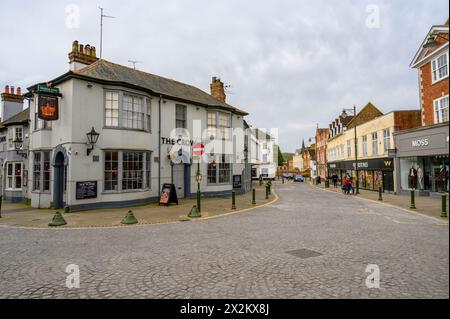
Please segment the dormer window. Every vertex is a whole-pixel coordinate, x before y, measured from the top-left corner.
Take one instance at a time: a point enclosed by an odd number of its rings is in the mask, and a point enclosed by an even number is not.
[[[432,82],[434,83],[448,77],[448,53],[444,53],[435,59],[431,61],[432,73]]]

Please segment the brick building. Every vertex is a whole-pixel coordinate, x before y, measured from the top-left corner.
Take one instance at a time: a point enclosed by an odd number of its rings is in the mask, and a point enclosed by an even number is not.
[[[397,147],[396,160],[397,174],[397,189],[401,192],[408,192],[412,189],[418,189],[419,195],[428,196],[435,193],[449,190],[449,130],[448,126],[449,116],[449,82],[448,78],[449,44],[449,29],[448,20],[445,24],[432,26],[422,42],[410,66],[418,70],[419,80],[419,95],[422,127],[396,133],[395,138]]]
[[[329,137],[329,130],[326,128],[316,128],[316,134],[315,138],[316,142],[316,152],[317,170],[317,175],[324,179],[328,176],[327,163],[327,141]]]

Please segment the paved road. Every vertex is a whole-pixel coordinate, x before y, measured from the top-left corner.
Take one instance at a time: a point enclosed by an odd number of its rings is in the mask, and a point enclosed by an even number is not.
[[[378,204],[317,189],[305,184],[287,184],[276,186],[281,199],[275,204],[245,213],[210,220],[162,225],[152,225],[114,229],[56,230],[30,230],[0,227],[0,298],[9,298],[267,298],[449,298],[449,238],[448,225],[432,219]],[[65,287],[65,266],[76,263],[80,268],[80,289],[70,290]],[[368,275],[365,271],[368,264],[378,264],[381,274],[380,289],[368,289],[364,281]],[[307,249],[322,254],[309,257],[304,254],[294,255],[286,252]]]

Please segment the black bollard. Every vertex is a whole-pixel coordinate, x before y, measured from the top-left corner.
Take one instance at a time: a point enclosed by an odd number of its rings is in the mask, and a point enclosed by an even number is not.
[[[411,190],[411,203],[410,208],[412,209],[416,209],[415,202],[415,190]]]
[[[383,200],[382,195],[382,188],[380,185],[378,192],[379,190],[379,196],[378,200],[381,201]]]

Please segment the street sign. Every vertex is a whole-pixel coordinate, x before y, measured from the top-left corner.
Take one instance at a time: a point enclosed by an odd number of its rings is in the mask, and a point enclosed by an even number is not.
[[[193,149],[193,153],[196,155],[202,156],[205,152],[205,146],[202,144],[194,144],[192,148]]]
[[[39,84],[37,88],[38,93],[43,93],[50,94],[59,95],[60,93],[58,88],[47,87],[47,85],[41,84]]]

